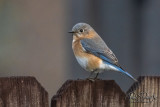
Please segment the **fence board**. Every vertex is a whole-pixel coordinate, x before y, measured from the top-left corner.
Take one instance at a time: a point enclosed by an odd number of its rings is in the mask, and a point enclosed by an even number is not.
[[[139,77],[138,81],[139,81],[138,83],[134,83],[128,91],[127,94],[128,98],[130,102],[130,107],[160,107],[160,98],[159,100],[160,94],[160,77],[152,76],[142,76],[144,77]]]
[[[0,107],[49,107],[48,102],[48,94],[37,81],[34,77],[1,77],[0,80]]]
[[[51,107],[129,107],[128,100],[125,99],[125,94],[115,82],[116,81],[110,80],[97,80],[93,82],[92,82],[88,80],[68,80],[59,90],[55,96],[53,96],[51,103]]]

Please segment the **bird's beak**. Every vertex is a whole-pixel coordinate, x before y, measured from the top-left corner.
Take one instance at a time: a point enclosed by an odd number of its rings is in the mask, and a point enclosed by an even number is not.
[[[70,31],[67,33],[76,33],[74,31]]]

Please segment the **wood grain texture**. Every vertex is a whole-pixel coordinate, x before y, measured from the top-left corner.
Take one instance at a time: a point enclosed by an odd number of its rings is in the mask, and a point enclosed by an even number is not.
[[[1,77],[0,80],[0,107],[49,107],[48,100],[48,94],[45,90],[37,81],[34,77]]]
[[[138,81],[140,82],[138,82],[133,84],[129,90],[128,89],[127,95],[130,102],[130,107],[160,107],[160,97],[159,99],[160,95],[160,77],[152,76],[142,76],[144,77],[139,77]]]
[[[125,93],[123,93],[119,86],[112,80],[97,80],[93,82],[92,82],[88,80],[68,80],[59,90],[55,96],[53,96],[51,103],[51,107],[127,107],[129,106],[128,102],[129,101],[125,99]]]

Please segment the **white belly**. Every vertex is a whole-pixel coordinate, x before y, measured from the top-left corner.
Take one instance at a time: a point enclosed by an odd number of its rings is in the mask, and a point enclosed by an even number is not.
[[[86,69],[88,61],[86,58],[78,57],[76,57],[76,58],[78,62],[82,68]]]
[[[98,69],[97,72],[101,72],[100,73],[104,71],[105,70],[110,71],[108,70],[119,71],[117,68],[109,64],[105,63],[102,61],[99,67],[100,68],[96,68]],[[81,67],[88,71],[86,68],[88,63],[88,60],[85,58],[80,57],[76,57],[77,60]],[[96,72],[95,71],[95,73],[96,73]]]
[[[102,61],[99,68],[102,69],[107,70],[120,71],[118,69],[110,64],[105,63]]]

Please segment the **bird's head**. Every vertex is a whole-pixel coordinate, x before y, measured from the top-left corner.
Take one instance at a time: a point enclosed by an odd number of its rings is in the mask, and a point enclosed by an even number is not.
[[[74,25],[72,29],[69,33],[72,33],[74,37],[75,36],[77,38],[87,38],[93,35],[90,35],[95,32],[93,28],[88,24],[84,23],[79,23],[75,25]]]

